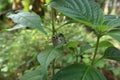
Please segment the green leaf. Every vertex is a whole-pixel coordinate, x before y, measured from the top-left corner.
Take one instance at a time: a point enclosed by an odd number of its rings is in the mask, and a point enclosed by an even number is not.
[[[117,19],[112,19],[107,22],[106,25],[106,30],[110,30],[109,31],[119,26],[120,26],[120,18],[115,18]]]
[[[16,25],[12,28],[6,30],[11,31],[18,29],[25,28],[26,26],[19,24]]]
[[[89,66],[82,64],[75,64],[68,66],[64,68],[59,71],[54,75],[52,80],[106,80],[102,73],[98,70],[91,66]]]
[[[97,3],[96,4],[94,0],[52,0],[50,3],[51,6],[56,9],[60,11],[66,15],[66,16],[70,17],[75,20],[79,21],[85,24],[94,28],[97,26],[99,26],[103,23],[104,19],[103,21],[104,16],[103,18],[103,13],[102,8],[101,10]]]
[[[48,3],[52,0],[45,0],[46,3]]]
[[[29,12],[21,11],[17,11],[17,13],[11,13],[7,14],[7,17],[11,19],[16,23],[20,25],[24,25],[25,27],[29,27],[36,28],[41,31],[45,33],[45,32],[42,27],[41,22],[40,16],[39,16],[36,14],[31,13]]]
[[[109,47],[105,50],[105,54],[104,57],[108,59],[117,60],[115,61],[120,61],[120,50],[114,47]]]
[[[66,46],[69,48],[71,47],[76,48],[77,48],[79,42],[77,41],[71,41],[69,42],[68,42]]]
[[[113,46],[113,44],[108,41],[101,41],[99,44],[99,48],[101,48]],[[95,48],[95,44],[93,47]]]
[[[84,44],[86,45],[82,45],[81,44],[80,49],[81,52],[85,52],[87,50],[91,49],[93,47],[89,44]]]
[[[114,15],[105,15],[104,18],[105,21],[108,21],[112,19],[115,19],[117,17]]]
[[[105,15],[104,18],[104,22],[102,26],[104,26],[105,29],[103,30],[108,32],[117,28],[116,27],[118,28],[120,25],[120,18],[116,17],[118,16],[112,15]]]
[[[24,75],[19,79],[22,80],[42,80],[42,78],[41,71],[39,70],[35,70],[27,73],[24,74],[26,75]]]
[[[120,30],[114,30],[116,31],[111,31],[106,34],[112,37],[112,38],[120,42]]]
[[[48,67],[51,62],[55,59],[61,55],[62,51],[60,48],[56,48],[52,46],[47,46],[44,51],[39,54],[37,58],[38,61],[41,65],[43,72],[44,70],[46,74],[46,72]]]

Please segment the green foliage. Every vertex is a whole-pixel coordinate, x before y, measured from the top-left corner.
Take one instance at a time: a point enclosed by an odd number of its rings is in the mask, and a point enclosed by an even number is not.
[[[72,18],[73,19],[74,19],[83,23],[95,29],[96,27],[100,26],[103,22],[103,13],[99,6],[92,0],[52,0],[50,3],[51,6],[60,11],[66,15]]]
[[[99,48],[103,48],[112,46],[114,45],[110,42],[106,40],[107,41],[101,41],[99,44]],[[94,47],[95,47],[95,46],[94,45]]]
[[[10,8],[11,7],[10,2],[10,0],[9,1],[7,0],[0,0],[0,12],[5,10],[7,6],[8,7]]]
[[[115,17],[117,16],[112,15],[108,15],[104,17],[104,21],[105,19],[103,26],[104,24],[106,29],[104,30],[109,31],[116,28],[116,27],[120,26],[120,22],[119,24],[120,20],[120,18]]]
[[[119,36],[120,30],[119,31],[120,22],[119,24],[120,19],[115,16],[111,15],[108,15],[104,16],[103,12],[99,5],[93,0],[46,0],[45,2],[49,3],[50,7],[52,7],[50,10],[51,24],[48,25],[51,26],[52,24],[52,28],[46,27],[49,30],[46,32],[50,33],[44,38],[44,36],[39,37],[39,35],[38,34],[35,38],[30,31],[28,34],[25,30],[24,34],[28,35],[29,33],[29,38],[20,37],[20,40],[25,41],[24,44],[19,44],[24,47],[19,48],[21,49],[25,48],[25,52],[24,55],[27,52],[32,53],[32,51],[35,53],[32,55],[33,54],[26,55],[28,56],[30,55],[30,59],[33,55],[33,59],[29,62],[33,61],[36,57],[37,55],[37,59],[40,64],[40,68],[39,70],[35,70],[25,74],[21,79],[22,80],[40,80],[38,79],[45,80],[49,79],[56,80],[106,80],[102,73],[98,70],[95,68],[99,66],[103,66],[105,64],[101,62],[103,64],[99,64],[97,63],[103,60],[103,58],[110,59],[118,61],[120,61],[120,50],[114,47],[110,47],[114,45],[110,41],[106,40],[102,40],[103,35],[108,35],[112,37],[116,40],[120,41],[120,34]],[[20,11],[16,11],[16,12],[7,14],[9,15],[6,16],[14,21],[17,25],[10,29],[7,29],[10,31],[15,30],[20,28],[29,27],[36,28],[40,31],[44,33],[46,33],[43,28],[42,26],[42,22],[40,16],[31,12]],[[82,35],[82,34],[86,32],[82,32],[80,33],[76,26],[81,26],[81,24],[79,25],[75,25],[78,23],[75,23],[74,27],[71,28],[72,33],[69,30],[73,23],[69,23],[69,20],[67,22],[67,23],[63,21],[63,25],[61,20],[59,17],[59,12],[58,13],[54,10],[57,10],[64,14],[66,15],[64,19],[65,20],[69,19],[68,16],[69,17],[74,20],[82,24],[87,25],[86,28],[87,29],[93,32],[94,36],[94,38],[92,35],[92,39],[94,43],[89,43],[86,37],[87,36]],[[77,32],[72,36],[75,36],[75,42],[74,40],[72,41],[68,40],[66,44],[66,42],[63,35],[62,31],[59,30],[62,28],[65,30],[63,32],[70,34],[68,35],[73,34],[72,32]],[[26,2],[27,6],[23,8],[26,10],[29,10],[29,5],[30,1],[28,0]],[[41,41],[47,37],[48,43],[41,42],[40,43],[38,37]],[[71,57],[71,61],[68,62],[70,63],[68,63],[64,61],[68,59],[68,57]],[[34,47],[38,49],[39,50],[34,50],[34,49],[29,46],[32,44],[33,45],[34,44]],[[39,51],[40,47],[44,48],[47,44],[47,46],[43,51]],[[23,58],[19,58],[22,59],[27,58],[22,55]],[[29,47],[31,48],[30,49],[26,49],[25,47]],[[60,43],[63,41],[60,41],[64,39],[64,43]],[[4,47],[7,49],[11,49],[12,48]],[[67,28],[61,26],[66,26],[68,24]],[[98,41],[94,42],[95,38]],[[18,48],[19,49],[18,45],[14,46]],[[59,31],[61,35],[63,36],[59,36]],[[79,38],[80,34],[83,36]],[[36,5],[36,7],[40,6],[41,5]],[[86,35],[90,37],[87,32],[87,34]],[[33,43],[34,41],[39,43],[34,43]],[[55,45],[50,45],[52,44],[57,44]],[[103,53],[101,54],[97,55],[99,54],[97,53]],[[69,64],[73,64],[69,66],[68,67]],[[49,39],[52,37],[52,40]],[[23,53],[21,50],[21,54]],[[40,54],[36,55],[40,52]],[[104,56],[103,52],[105,52]],[[60,26],[59,28],[58,25],[60,25]],[[3,62],[0,63],[1,65]],[[43,43],[45,44],[40,44]],[[106,50],[104,49],[107,48]],[[85,54],[88,53],[90,54]],[[60,62],[59,60],[60,57]],[[23,63],[24,64],[27,62]],[[65,68],[63,67],[66,66]],[[60,68],[62,67],[63,69]]]
[[[91,45],[87,44],[80,46],[80,51],[81,53],[86,51],[87,50],[91,49],[93,47]]]
[[[18,29],[25,28],[26,26],[19,24],[16,25],[12,28],[6,30],[10,31]]]
[[[94,65],[95,63],[97,52],[99,47],[108,47],[113,45],[109,42],[105,41],[100,43],[100,41],[101,37],[107,34],[108,36],[108,34],[114,38],[118,40],[119,40],[118,36],[119,35],[115,33],[117,32],[118,33],[117,31],[111,31],[117,28],[119,26],[120,26],[119,22],[119,18],[117,18],[114,16],[104,16],[103,12],[102,11],[98,5],[98,4],[93,1],[95,0],[60,0],[62,1],[58,0],[52,0],[50,3],[51,6],[57,10],[61,11],[62,13],[71,18],[82,23],[83,23],[88,26],[92,28],[95,32],[97,37],[97,41],[96,41],[94,54],[93,59],[91,65]],[[64,73],[63,72],[65,71],[62,71],[57,74],[59,75],[55,75],[55,80],[57,79],[64,80],[68,79],[72,79],[71,77],[74,77],[74,75],[72,76],[71,75],[66,78],[67,77],[63,77]],[[118,58],[116,57],[112,58],[110,59],[118,60]],[[86,79],[78,78],[78,80],[84,80]],[[65,74],[69,74],[70,72],[69,73],[65,72]],[[113,34],[111,34],[109,33],[113,32]],[[95,74],[94,73],[94,78],[95,78]],[[97,75],[96,75],[97,78],[99,76]],[[118,53],[117,57],[119,55]],[[88,73],[89,75],[91,74],[89,73]],[[88,48],[89,50],[89,45]],[[77,78],[72,78],[75,79]],[[98,80],[98,79],[94,79],[97,80]],[[103,80],[105,79],[100,79]],[[102,45],[106,45],[104,46]],[[83,49],[84,51],[84,48]],[[66,68],[65,69],[66,71]]]
[[[20,30],[22,31],[12,32],[0,32],[0,52],[1,50],[0,55],[0,70],[2,74],[1,77],[5,77],[6,80],[10,80],[6,78],[8,77],[9,78],[15,78],[13,79],[17,78],[17,73],[21,73],[25,70],[32,68],[33,66],[37,66],[38,64],[37,60],[36,59],[37,56],[41,48],[42,47],[44,46],[46,41],[44,36],[38,36],[43,34],[41,34],[41,33],[36,30]],[[5,79],[0,79],[3,80]]]
[[[56,48],[52,46],[47,46],[44,51],[39,54],[37,58],[39,62],[41,65],[42,69],[44,72],[42,73],[46,72],[48,67],[51,62],[62,54],[62,50],[58,48]]]
[[[107,34],[113,38],[114,39],[120,42],[120,30],[118,29],[119,30],[114,30],[107,33]]]
[[[103,12],[97,3],[96,3],[92,0],[67,0],[63,1],[65,0],[52,0],[50,3],[51,6],[60,11],[67,16],[73,19],[85,24],[85,25],[89,25],[88,26],[93,28],[96,32],[97,34],[104,35],[108,32],[114,29],[119,26],[120,26],[119,19],[120,21],[120,18],[116,18],[116,17],[112,15],[105,16],[104,17]]]
[[[15,29],[17,29],[25,27],[31,27],[36,28],[41,31],[45,33],[45,32],[42,27],[41,22],[40,16],[39,16],[36,14],[31,13],[29,12],[21,11],[17,11],[17,12],[13,14],[14,13],[9,13],[7,16],[7,17],[12,19],[12,20],[19,25],[15,26],[14,30]]]
[[[78,42],[79,41],[71,41],[67,43],[67,47],[70,48],[68,47],[77,48]]]
[[[46,2],[47,3],[48,3],[52,0],[45,0]]]
[[[25,75],[20,78],[20,80],[41,80],[42,78],[41,71],[39,70],[35,70],[33,71],[27,72]],[[41,76],[40,77],[40,75],[41,75]]]
[[[57,72],[55,76],[54,76],[52,80],[106,80],[102,73],[100,72],[98,72],[100,71],[91,66],[89,66],[82,64],[74,64],[69,66],[68,66],[64,68]]]
[[[108,47],[105,51],[104,58],[110,59],[113,60],[120,61],[120,50],[114,47]]]

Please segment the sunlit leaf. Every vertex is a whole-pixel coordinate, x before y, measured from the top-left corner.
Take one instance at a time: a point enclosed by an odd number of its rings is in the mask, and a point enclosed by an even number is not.
[[[36,14],[35,14],[28,12],[23,11],[19,11],[16,13],[10,13],[6,16],[11,19],[16,23],[20,25],[20,24],[26,26],[24,27],[29,27],[36,28],[41,31],[45,33],[45,32],[42,27],[41,22],[40,16],[39,16]]]
[[[67,43],[67,47],[70,48],[71,47],[76,48],[77,47],[79,42],[77,41],[71,41]]]
[[[120,61],[120,50],[114,47],[108,47],[105,51],[105,53],[104,57],[108,59],[119,61]]]
[[[75,64],[68,66],[64,68],[59,71],[54,75],[52,80],[106,80],[103,74],[98,70],[91,66],[89,66],[82,64]]]
[[[12,28],[6,30],[10,31],[18,29],[25,28],[26,26],[19,24],[16,25]]]
[[[48,3],[52,0],[45,0],[46,3]]]

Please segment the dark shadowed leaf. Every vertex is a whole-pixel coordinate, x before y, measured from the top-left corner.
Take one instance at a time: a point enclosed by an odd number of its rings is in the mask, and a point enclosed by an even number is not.
[[[52,80],[106,80],[103,74],[98,70],[91,66],[89,66],[82,64],[75,64],[71,65],[62,69],[59,71],[54,75]]]
[[[96,26],[100,26],[103,22],[103,12],[98,5],[99,4],[96,4],[94,0],[52,0],[50,3],[51,6],[60,11],[64,14],[68,16],[69,17],[70,17],[75,20],[79,21],[87,25],[95,28]]]
[[[108,47],[105,51],[105,53],[104,57],[108,59],[119,61],[120,61],[120,50],[114,47]]]
[[[39,16],[36,14],[35,14],[28,12],[23,11],[19,11],[16,13],[10,13],[6,16],[11,19],[16,23],[20,25],[24,25],[24,27],[29,27],[36,28],[41,31],[45,33],[45,32],[42,27],[41,25],[41,21],[40,16]],[[18,26],[18,28],[19,28],[19,27]]]

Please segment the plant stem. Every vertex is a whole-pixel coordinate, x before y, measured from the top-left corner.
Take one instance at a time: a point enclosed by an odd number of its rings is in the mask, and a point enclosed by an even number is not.
[[[53,8],[52,7],[51,17],[52,15],[52,20],[51,25],[52,23],[52,30],[54,36],[56,31],[55,28],[55,12]]]
[[[95,61],[95,60],[97,53],[98,48],[101,35],[100,37],[98,34],[97,38],[96,45],[93,58],[91,65],[94,65]]]
[[[55,58],[52,63],[52,77],[55,73]]]
[[[51,15],[52,23],[51,21],[52,27],[52,32],[54,36],[56,31],[55,28],[55,11],[52,7],[51,9]],[[52,63],[52,77],[55,73],[55,58]]]
[[[76,63],[79,63],[79,58],[77,54],[76,57]]]
[[[76,58],[76,63],[79,63],[79,55],[77,49],[75,51],[76,56],[75,54]]]

